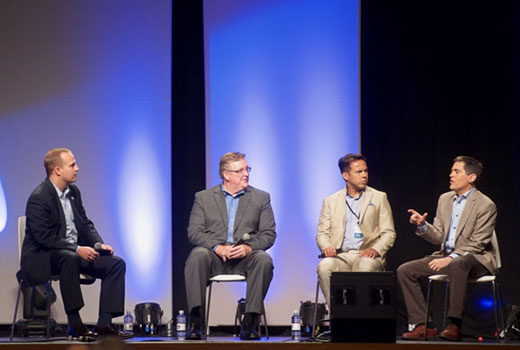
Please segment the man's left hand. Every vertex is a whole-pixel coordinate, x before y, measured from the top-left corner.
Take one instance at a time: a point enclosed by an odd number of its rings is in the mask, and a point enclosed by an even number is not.
[[[370,248],[368,249],[362,250],[359,255],[359,257],[375,258],[380,255],[379,254],[375,249]]]
[[[437,272],[444,268],[445,267],[453,260],[450,256],[442,258],[436,259],[435,259],[429,262],[428,266],[434,271]]]
[[[231,250],[229,256],[230,259],[235,259],[242,258],[250,254],[252,250],[250,246],[246,244],[241,244],[243,245],[234,246]]]
[[[110,255],[113,255],[114,251],[112,247],[110,245],[102,244],[101,247],[104,250],[108,250],[110,253]]]

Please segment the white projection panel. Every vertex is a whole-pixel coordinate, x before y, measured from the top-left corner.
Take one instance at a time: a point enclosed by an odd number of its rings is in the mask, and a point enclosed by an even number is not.
[[[269,0],[259,1],[226,0],[216,1],[206,0],[204,4],[207,148],[207,162],[208,186],[219,184],[218,161],[221,155],[230,151],[239,151],[247,154],[248,161],[253,169],[250,179],[251,185],[270,192],[277,225],[278,236],[274,247],[269,250],[275,264],[274,277],[265,302],[269,324],[286,326],[294,309],[299,308],[300,302],[314,298],[318,249],[315,243],[316,230],[323,197],[334,192],[344,186],[337,165],[338,158],[349,152],[357,152],[359,143],[358,34],[358,1]],[[245,286],[217,285],[214,290],[212,309],[212,324],[232,324],[237,300],[245,295]]]

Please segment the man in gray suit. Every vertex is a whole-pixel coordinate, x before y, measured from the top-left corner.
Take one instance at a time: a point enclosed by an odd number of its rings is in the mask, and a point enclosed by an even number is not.
[[[201,329],[207,284],[211,277],[223,273],[246,275],[247,282],[245,314],[239,337],[244,340],[260,340],[257,331],[259,316],[262,312],[263,302],[273,275],[273,266],[272,259],[265,251],[273,245],[276,237],[274,215],[271,207],[269,194],[250,186],[248,182],[251,170],[245,159],[245,154],[230,152],[220,157],[219,174],[222,179],[222,184],[196,193],[188,228],[188,239],[195,246],[188,257],[185,267],[185,278],[188,308],[190,312],[190,327],[187,339],[196,340],[201,339]],[[249,239],[239,242],[247,232]]]
[[[397,277],[402,290],[408,314],[409,322],[416,325],[415,329],[402,335],[404,339],[415,340],[424,338],[425,330],[427,338],[435,337],[437,330],[429,324],[425,325],[426,303],[418,280],[437,274],[448,274],[450,284],[448,310],[449,326],[438,335],[443,339],[457,341],[462,339],[461,333],[462,313],[466,287],[468,279],[479,277],[496,271],[496,261],[492,251],[491,241],[496,221],[497,211],[494,202],[475,188],[475,182],[482,172],[483,168],[482,164],[474,158],[466,156],[459,156],[454,159],[450,175],[450,191],[441,195],[438,202],[437,212],[433,224],[426,222],[427,213],[421,214],[410,208],[410,223],[417,226],[416,234],[434,244],[441,244],[441,249],[429,256],[403,264],[397,269]]]

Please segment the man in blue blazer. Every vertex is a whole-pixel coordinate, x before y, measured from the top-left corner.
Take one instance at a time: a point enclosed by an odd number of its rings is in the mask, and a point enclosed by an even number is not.
[[[24,282],[28,285],[37,285],[47,282],[51,275],[59,275],[60,289],[69,325],[68,335],[81,340],[89,340],[96,335],[121,335],[111,322],[112,318],[123,315],[124,305],[126,265],[123,259],[114,255],[112,247],[105,244],[91,221],[87,216],[83,206],[79,189],[73,184],[76,180],[79,168],[71,151],[64,148],[55,148],[47,152],[44,161],[47,177],[31,194],[28,200],[26,210],[26,233],[22,248],[21,269]],[[83,324],[78,311],[84,306],[80,285],[80,276],[81,272],[102,280],[98,322],[94,333],[90,332]],[[108,253],[101,256],[99,250]]]
[[[273,266],[272,259],[265,251],[273,245],[276,237],[274,215],[271,207],[269,194],[250,186],[248,182],[251,169],[245,159],[245,155],[237,152],[230,152],[221,157],[219,171],[222,183],[212,188],[196,193],[194,203],[189,220],[188,237],[191,243],[195,245],[186,262],[185,269],[185,278],[188,308],[190,312],[190,327],[188,339],[196,340],[201,339],[201,320],[207,285],[210,278],[215,275],[225,273],[246,275],[247,282],[245,315],[242,324],[240,336],[243,340],[260,340],[257,330],[259,316],[262,312],[263,302],[273,275]],[[247,241],[239,242],[246,232],[250,237]]]

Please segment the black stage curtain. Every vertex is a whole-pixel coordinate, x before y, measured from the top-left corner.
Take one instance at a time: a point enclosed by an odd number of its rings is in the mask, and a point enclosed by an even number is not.
[[[173,59],[172,108],[172,264],[173,277],[172,281],[173,315],[177,314],[179,309],[186,310],[186,299],[184,279],[184,263],[191,249],[187,237],[186,230],[195,192],[202,190],[205,186],[205,116],[204,77],[203,32],[203,21],[202,0],[174,0],[173,5],[173,36],[172,55]]]
[[[431,253],[434,247],[414,235],[414,229],[409,223],[408,208],[429,213],[429,221],[434,219],[438,196],[449,189],[448,177],[452,159],[458,155],[471,155],[484,163],[484,173],[477,187],[498,204],[497,236],[501,247],[503,266],[499,279],[506,302],[519,303],[519,281],[517,277],[518,223],[520,190],[518,173],[520,169],[519,140],[520,133],[516,121],[520,115],[519,108],[518,1],[379,1],[367,0],[361,2],[361,136],[362,150],[369,160],[370,184],[388,193],[393,212],[397,236],[395,247],[389,254],[389,268],[394,270],[402,263]]]

